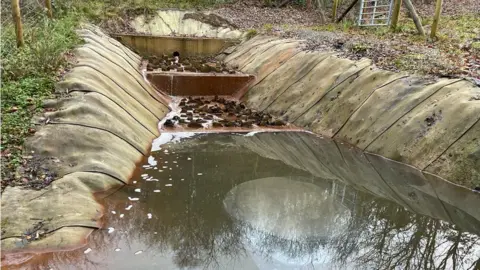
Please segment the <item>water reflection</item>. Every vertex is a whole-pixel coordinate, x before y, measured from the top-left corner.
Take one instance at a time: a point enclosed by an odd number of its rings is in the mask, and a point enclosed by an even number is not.
[[[150,157],[135,185],[127,187],[104,199],[107,213],[105,230],[98,231],[93,234],[87,247],[76,251],[45,254],[23,265],[25,269],[263,269],[480,269],[480,241],[479,236],[453,223],[413,212],[410,200],[405,206],[396,202],[402,198],[401,194],[389,199],[366,191],[364,187],[374,186],[372,179],[363,179],[361,173],[350,177],[348,182],[320,177],[318,172],[341,176],[343,168],[314,168],[318,163],[302,159],[318,157],[320,153],[310,156],[305,152],[275,154],[275,148],[266,140],[279,141],[293,150],[295,145],[273,134],[247,137],[239,134],[211,134],[195,136],[164,145],[156,144],[157,151]],[[478,220],[469,218],[469,228],[480,227]],[[456,207],[457,215],[472,217]],[[378,191],[386,195],[393,193],[391,189]],[[323,165],[336,162],[331,159],[323,161]],[[262,148],[258,138],[264,145],[270,147]],[[112,233],[107,232],[109,227],[114,228]],[[83,254],[88,247],[92,252]],[[176,140],[170,134],[169,140]],[[250,147],[244,146],[250,140]]]

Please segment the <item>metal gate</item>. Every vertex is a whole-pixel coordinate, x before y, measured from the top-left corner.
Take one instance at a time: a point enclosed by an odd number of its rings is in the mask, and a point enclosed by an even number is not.
[[[358,20],[358,26],[382,26],[390,24],[390,20],[393,2],[393,0],[361,0],[360,12]]]

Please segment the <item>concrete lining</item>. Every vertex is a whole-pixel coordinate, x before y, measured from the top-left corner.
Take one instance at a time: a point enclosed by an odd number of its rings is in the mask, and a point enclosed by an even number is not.
[[[165,54],[170,55],[175,51],[179,52],[181,56],[204,56],[217,54],[228,47],[229,47],[239,42],[233,39],[229,39],[200,37],[184,37],[162,36],[139,35],[127,34],[114,34],[113,36],[122,43],[142,55],[161,55]]]
[[[146,81],[138,70],[140,59],[123,46],[112,40],[99,29],[91,25],[86,25],[78,34],[85,38],[86,44],[75,51],[78,63],[61,83],[56,84],[56,91],[61,97],[54,101],[46,101],[45,106],[54,110],[45,114],[38,124],[37,132],[27,140],[25,147],[34,160],[56,175],[53,183],[41,190],[31,190],[18,187],[7,187],[2,195],[2,256],[17,252],[26,253],[49,250],[53,251],[83,244],[86,237],[92,230],[102,226],[101,219],[104,210],[96,200],[94,194],[129,182],[136,168],[136,164],[142,161],[150,151],[151,143],[159,134],[157,124],[168,112],[167,101]],[[26,232],[36,233],[38,231],[45,235],[38,240],[27,241]]]
[[[479,196],[460,186],[452,185],[445,178],[458,183],[458,172],[468,171],[468,178],[462,184],[469,186],[480,177],[479,157],[480,147],[480,101],[474,97],[480,96],[480,88],[464,80],[443,80],[428,86],[416,77],[378,70],[368,61],[362,60],[357,62],[339,58],[328,52],[303,52],[299,41],[278,39],[274,37],[257,37],[240,45],[226,58],[229,64],[240,66],[243,72],[255,74],[234,76],[234,86],[226,89],[224,79],[231,85],[232,76],[179,73],[155,75],[147,74],[153,81],[161,77],[158,88],[177,95],[226,95],[239,96],[255,109],[266,110],[285,119],[295,119],[295,124],[349,143],[328,140],[314,140],[302,135],[283,134],[284,140],[264,138],[260,135],[245,139],[245,145],[262,155],[281,160],[287,164],[307,170],[320,177],[339,180],[388,199],[419,213],[446,220],[460,222],[462,227],[478,232],[479,213],[477,208]],[[7,187],[2,196],[2,249],[5,253],[55,250],[80,243],[92,229],[100,227],[103,210],[92,194],[129,182],[137,165],[148,153],[151,142],[158,134],[157,121],[165,116],[169,110],[166,99],[151,86],[135,68],[140,65],[141,58],[94,26],[88,25],[79,32],[88,44],[76,51],[79,63],[56,89],[65,96],[50,105],[57,111],[44,114],[47,121],[40,122],[38,132],[26,142],[26,150],[40,159],[48,169],[57,173],[57,178],[51,185],[40,191],[26,190],[16,187]],[[40,219],[47,237],[25,244],[24,233],[35,228]],[[161,16],[169,31],[191,20],[167,21]],[[198,28],[226,34],[234,31],[224,29],[220,30],[199,24]],[[195,91],[184,85],[195,85]],[[241,93],[250,84],[247,94]]]
[[[244,74],[227,74],[180,72],[148,72],[147,77],[155,87],[170,95],[177,96],[232,96],[239,92],[246,91],[249,85],[255,78],[255,76]]]
[[[343,59],[332,55],[325,60],[314,60],[327,52],[308,52],[309,56],[297,61],[304,54],[297,43],[296,53],[273,67],[271,63],[282,56],[287,45],[296,42],[273,37],[258,36],[251,40],[245,42],[236,47],[234,52],[226,57],[227,64],[240,67],[240,71],[257,75],[257,83],[250,88],[242,99],[254,109],[265,110],[286,120],[294,120],[294,124],[311,130],[316,133],[342,140],[372,153],[378,154],[390,159],[412,165],[421,170],[438,174],[442,178],[465,185],[471,188],[480,184],[480,134],[478,130],[480,114],[480,88],[469,81],[458,79],[442,79],[433,84],[427,83],[420,77],[376,69],[370,62]],[[267,51],[272,60],[266,60],[261,56]],[[312,70],[308,61],[319,62]],[[269,70],[268,76],[263,75],[265,68]]]

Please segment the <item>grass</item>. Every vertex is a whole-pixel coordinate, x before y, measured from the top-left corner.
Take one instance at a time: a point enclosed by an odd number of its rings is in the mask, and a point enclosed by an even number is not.
[[[25,138],[35,132],[31,119],[33,115],[41,111],[42,100],[51,96],[57,76],[58,71],[64,69],[68,64],[64,55],[80,42],[74,31],[79,20],[74,16],[67,16],[53,21],[46,18],[37,21],[35,25],[24,24],[24,36],[25,46],[17,49],[14,29],[12,25],[3,26],[1,36],[2,82],[1,93],[2,101],[1,105],[2,123],[1,127],[2,177],[2,189],[5,181],[15,177],[15,170],[22,161],[22,154]]]
[[[158,8],[202,8],[211,6],[222,2],[221,0],[133,0],[126,1],[120,0],[113,0],[97,1],[93,0],[75,1],[56,1],[54,12],[54,20],[48,19],[40,9],[36,14],[36,18],[41,17],[34,23],[28,23],[28,16],[24,22],[24,36],[25,46],[21,48],[16,48],[15,29],[11,23],[2,23],[1,40],[1,83],[1,122],[1,161],[2,191],[8,184],[14,184],[17,177],[15,173],[18,167],[23,161],[23,147],[26,138],[35,133],[35,128],[32,122],[32,117],[42,111],[42,102],[46,99],[52,97],[55,83],[58,79],[59,72],[65,69],[69,65],[67,55],[73,48],[81,43],[75,32],[80,22],[85,21],[100,23],[111,19],[122,18],[126,15],[147,14],[153,14]]]

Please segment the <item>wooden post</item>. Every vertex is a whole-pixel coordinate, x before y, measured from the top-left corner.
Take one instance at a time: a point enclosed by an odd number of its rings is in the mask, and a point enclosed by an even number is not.
[[[391,28],[392,30],[396,30],[398,23],[400,12],[402,1],[403,0],[395,0],[394,4],[394,8],[392,14],[391,24]]]
[[[339,0],[333,0],[333,8],[332,21],[334,22],[336,21],[337,13],[338,4]]]
[[[310,10],[312,7],[312,0],[306,0],[306,6],[307,10]]]
[[[45,5],[47,9],[47,14],[49,18],[53,18],[52,6],[51,1],[52,0],[45,0]]]
[[[416,12],[416,11],[412,3],[411,4],[411,0],[404,0],[404,2],[411,15],[413,20],[420,35],[424,36],[425,34],[422,24],[421,19]]]
[[[15,26],[16,31],[16,35],[17,47],[22,47],[24,44],[23,33],[23,29],[21,20],[21,16],[19,4],[19,0],[11,0],[12,10],[12,14]]]
[[[432,39],[436,37],[436,33],[438,26],[439,21],[442,8],[443,0],[437,0],[436,2],[436,6],[435,13],[431,29],[431,34],[430,36]]]

